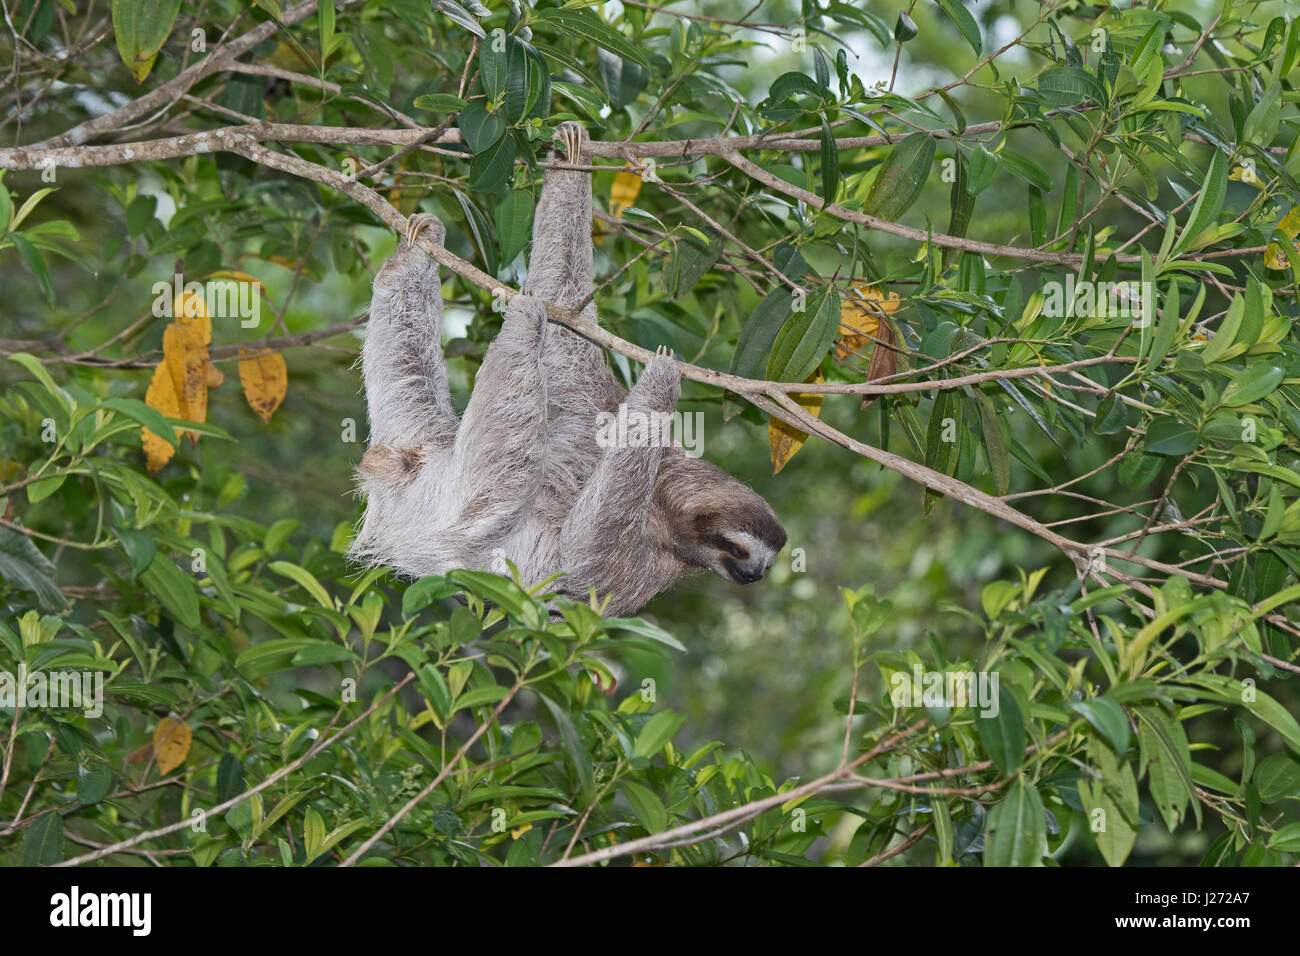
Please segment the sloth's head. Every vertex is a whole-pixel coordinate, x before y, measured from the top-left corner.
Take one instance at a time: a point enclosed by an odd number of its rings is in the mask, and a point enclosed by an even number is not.
[[[712,572],[745,585],[762,579],[788,538],[768,503],[745,484],[713,465],[701,459],[682,456],[671,459],[671,466],[661,470],[657,491],[670,523],[674,552],[687,566]]]

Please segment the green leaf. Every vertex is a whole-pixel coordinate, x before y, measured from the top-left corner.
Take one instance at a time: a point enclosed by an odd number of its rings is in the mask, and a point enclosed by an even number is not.
[[[1276,82],[1270,84],[1247,117],[1243,126],[1242,139],[1243,143],[1250,143],[1263,147],[1268,146],[1277,134],[1279,125],[1282,90],[1280,83]]]
[[[68,399],[65,393],[54,381],[42,363],[29,353],[17,352],[10,356],[11,360],[19,364],[37,379],[46,391],[58,401],[64,408],[68,408]]]
[[[0,237],[10,230],[14,212],[12,201],[8,189],[3,183],[2,177],[0,177]]]
[[[1110,866],[1122,866],[1135,842],[1139,817],[1139,798],[1136,779],[1131,765],[1122,755],[1118,757],[1100,735],[1089,739],[1088,754],[1100,777],[1079,780],[1078,790],[1089,827],[1103,857]]]
[[[968,165],[969,169],[966,184],[966,192],[971,197],[976,197],[994,181],[1001,169],[1002,161],[998,155],[989,151],[981,144],[977,144],[971,153]]]
[[[1080,714],[1113,745],[1117,753],[1123,754],[1127,751],[1131,737],[1128,721],[1122,707],[1116,702],[1106,697],[1096,697],[1089,700],[1072,703],[1070,708]]]
[[[38,818],[27,828],[22,847],[22,866],[30,867],[55,864],[63,860],[63,817],[58,811],[46,813]]]
[[[471,151],[476,155],[482,153],[501,140],[507,128],[506,117],[499,112],[488,112],[482,101],[476,100],[462,110],[457,118],[457,125]]]
[[[357,656],[348,646],[321,641],[316,641],[296,652],[290,661],[291,667],[313,667],[336,663],[350,662],[357,660]]]
[[[1239,787],[1237,782],[1206,766],[1193,762],[1191,766],[1191,775],[1193,780],[1198,786],[1211,788],[1230,795],[1238,793]]]
[[[678,301],[691,292],[702,277],[715,265],[725,246],[725,239],[719,234],[710,229],[705,229],[703,233],[708,242],[690,232],[677,240],[663,273],[664,293]]]
[[[1045,809],[1036,788],[1018,775],[1005,795],[993,808],[988,818],[983,857],[984,865],[992,867],[1022,866],[1040,866],[1047,850]]]
[[[112,0],[112,20],[118,51],[123,61],[131,71],[137,82],[143,82],[151,70],[159,51],[172,29],[180,8],[180,0]]]
[[[518,618],[525,618],[528,614],[528,609],[537,603],[529,594],[511,580],[490,572],[462,570],[455,570],[446,575],[449,579],[463,585],[473,593],[492,602],[512,616]]]
[[[1181,822],[1189,801],[1197,813],[1198,825],[1200,819],[1199,806],[1191,773],[1191,763],[1187,740],[1180,723],[1158,706],[1134,707],[1139,720],[1139,738],[1143,763],[1146,768],[1151,795],[1171,834]]]
[[[166,417],[145,403],[138,400],[122,397],[107,398],[102,404],[103,407],[119,413],[137,422],[148,429],[159,438],[173,447],[177,447],[179,440],[176,436],[175,427],[169,423]]]
[[[434,0],[433,7],[434,11],[440,12],[481,39],[485,39],[487,35],[475,16],[454,0]]]
[[[634,758],[648,758],[658,754],[677,732],[685,722],[685,716],[671,711],[660,711],[650,718],[642,727],[635,741],[633,753]]]
[[[1274,728],[1296,754],[1300,754],[1300,725],[1292,714],[1275,699],[1253,686],[1243,685],[1241,681],[1222,675],[1206,673],[1185,677],[1187,683],[1204,687],[1214,692],[1217,697],[1229,703],[1244,707]]]
[[[584,797],[590,798],[593,785],[593,771],[587,752],[583,746],[575,728],[569,717],[561,707],[544,694],[537,692],[537,696],[544,702],[561,736],[561,745],[573,768]]]
[[[440,670],[432,664],[424,664],[417,670],[417,677],[422,689],[432,705],[443,726],[451,713],[451,696]]]
[[[16,233],[9,233],[8,238],[15,246],[23,262],[35,278],[42,293],[49,304],[53,306],[54,296],[51,279],[46,265],[43,258],[38,250],[26,236]]]
[[[245,776],[243,764],[233,753],[228,752],[223,754],[218,764],[217,779],[217,802],[224,802],[242,793],[245,788]]]
[[[1103,105],[1107,102],[1105,92],[1098,80],[1089,72],[1083,68],[1066,66],[1049,69],[1038,77],[1038,91],[1043,102],[1050,106],[1064,106],[1073,105],[1088,99]]]
[[[1229,382],[1220,399],[1221,404],[1228,407],[1237,407],[1257,401],[1272,393],[1278,387],[1285,375],[1284,369],[1272,365],[1263,364],[1252,366]]]
[[[415,97],[412,104],[417,108],[437,112],[458,112],[468,107],[468,102],[453,94],[426,94]]]
[[[1054,184],[1048,173],[1027,157],[1009,149],[1004,148],[998,155],[1005,167],[1014,174],[1044,192],[1050,192],[1054,190]]]
[[[78,800],[85,804],[97,804],[105,798],[110,791],[113,780],[112,771],[106,766],[101,765],[91,769],[83,767],[78,767],[76,789]]]
[[[648,833],[657,833],[666,829],[668,822],[668,813],[659,797],[650,789],[632,780],[626,780],[622,785],[622,789],[637,818]]]
[[[1145,449],[1150,454],[1168,456],[1183,456],[1195,450],[1198,444],[1198,433],[1192,425],[1174,418],[1162,418],[1152,423],[1148,428],[1145,441]]]
[[[55,567],[39,550],[27,535],[9,528],[0,527],[0,581],[9,586],[33,592],[42,608],[48,610],[63,610],[67,603],[54,580]]]
[[[650,72],[639,63],[625,59],[602,49],[598,51],[599,73],[612,109],[618,110],[635,101],[648,82]],[[601,107],[599,100],[588,103],[598,114]],[[575,87],[573,93],[588,92]],[[556,88],[564,91],[558,83]]]
[[[139,577],[140,582],[157,597],[165,610],[178,622],[191,630],[200,626],[199,603],[194,580],[180,570],[167,554],[159,552]]]
[[[326,831],[326,824],[320,813],[310,806],[304,813],[304,832],[305,856],[308,861],[316,859],[320,854]],[[331,0],[322,0],[327,3]]]
[[[481,192],[493,192],[508,180],[513,173],[515,154],[515,143],[512,136],[504,135],[495,143],[473,157],[470,164],[470,187]]]
[[[1174,246],[1173,253],[1176,256],[1190,243],[1192,239],[1216,220],[1226,198],[1228,178],[1227,157],[1222,151],[1216,149],[1198,198],[1191,211],[1187,223]]]
[[[824,114],[821,119],[820,157],[824,204],[829,204],[834,202],[838,188],[840,177],[838,159],[838,149],[833,132]]]
[[[320,0],[318,7],[318,19],[320,50],[322,64],[327,60],[334,46],[336,15],[334,0]]]
[[[791,313],[793,298],[791,290],[783,284],[769,292],[756,308],[740,331],[729,371],[733,375],[760,379],[766,366],[769,353],[778,334]]]
[[[821,364],[840,326],[840,295],[832,288],[813,298],[812,308],[793,314],[781,328],[773,344],[767,367],[767,379],[775,381],[803,382]]]
[[[1010,690],[999,681],[998,713],[992,716],[978,715],[976,722],[979,736],[985,751],[1004,776],[1013,773],[1023,759],[1026,745],[1026,736],[1023,718],[1016,698]]]
[[[1252,781],[1256,787],[1261,801],[1266,804],[1274,803],[1286,797],[1300,797],[1300,757],[1290,751],[1270,755],[1260,761],[1253,774]]]
[[[656,625],[639,618],[608,618],[603,620],[603,625],[607,631],[626,631],[661,643],[675,650],[685,653],[688,649],[668,632]]]
[[[947,799],[935,797],[932,803],[933,817],[935,834],[938,845],[938,860],[940,865],[948,865],[952,859],[954,830]]]
[[[494,34],[492,40],[481,45],[479,60],[479,76],[481,85],[489,100],[497,100],[506,90],[510,69],[511,39],[518,45],[518,40],[507,35],[504,43],[498,44],[501,34]]]
[[[483,687],[474,688],[464,693],[455,700],[453,712],[465,709],[496,703],[506,697],[509,692],[508,688],[498,685],[491,685]]]
[[[1206,365],[1216,363],[1225,356],[1234,343],[1244,317],[1246,306],[1244,298],[1239,294],[1235,294],[1223,319],[1210,342],[1202,352],[1201,357]]]
[[[586,10],[550,8],[534,11],[535,22],[549,24],[555,27],[558,36],[568,38],[575,37],[589,41],[625,60],[631,60],[649,71],[650,62],[642,50],[617,31],[603,23],[598,17]]]
[[[1147,485],[1154,480],[1164,464],[1163,456],[1144,453],[1135,447],[1121,460],[1117,470],[1121,483],[1130,488],[1139,488]]]
[[[271,571],[293,580],[301,586],[313,596],[322,607],[328,610],[335,610],[334,601],[328,592],[311,572],[291,562],[285,561],[274,561],[267,566]]]
[[[1010,480],[1010,471],[1009,458],[1005,439],[991,398],[984,392],[977,388],[974,392],[980,413],[982,435],[996,492],[999,496],[1007,494]]]
[[[863,208],[866,214],[892,222],[897,221],[917,200],[933,167],[936,143],[929,133],[915,132],[904,138],[893,148],[881,167]]]
[[[1096,416],[1093,422],[1093,429],[1096,434],[1101,435],[1119,434],[1125,431],[1131,422],[1132,417],[1130,407],[1120,396],[1117,392],[1111,392],[1098,403]]]
[[[1287,824],[1276,831],[1269,838],[1268,847],[1280,852],[1295,853],[1300,853],[1300,821]]]
[[[1158,370],[1168,354],[1180,326],[1180,318],[1179,287],[1177,281],[1171,281],[1157,325],[1150,354],[1147,363],[1149,369],[1153,371]],[[1205,294],[1205,288],[1202,284],[1198,294],[1203,298]],[[1174,220],[1170,217],[1171,227]]]
[[[152,535],[145,531],[125,529],[113,527],[113,532],[121,545],[132,572],[133,578],[137,578],[152,562],[156,553],[156,542]]]
[[[499,247],[503,264],[510,264],[526,246],[531,233],[534,211],[533,195],[530,190],[512,190],[506,192],[496,207],[495,220]]]
[[[455,584],[438,575],[424,577],[408,586],[403,595],[402,604],[402,615],[410,618],[433,601],[449,597],[461,589]]]
[[[978,25],[964,4],[951,0],[937,0],[939,5],[947,16],[955,23],[977,56],[982,52],[982,41]]]

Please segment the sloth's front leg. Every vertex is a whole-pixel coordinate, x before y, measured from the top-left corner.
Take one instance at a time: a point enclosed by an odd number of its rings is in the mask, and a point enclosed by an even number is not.
[[[441,349],[442,305],[438,263],[416,243],[422,235],[441,245],[445,232],[442,223],[432,215],[413,215],[408,221],[407,234],[375,278],[362,359],[372,446],[416,447],[443,443],[455,429],[455,416],[450,401],[445,363]]]
[[[649,593],[639,596],[642,602],[660,589],[660,583],[648,580],[647,550],[651,529],[646,528],[660,463],[670,439],[670,423],[680,392],[680,375],[671,351],[661,348],[648,364],[613,421],[602,421],[599,440],[604,449],[596,468],[567,515],[561,534],[562,569],[570,574],[565,589],[581,595],[592,584],[600,591],[601,581],[613,580],[642,583]],[[631,599],[637,595],[619,594],[618,599]]]

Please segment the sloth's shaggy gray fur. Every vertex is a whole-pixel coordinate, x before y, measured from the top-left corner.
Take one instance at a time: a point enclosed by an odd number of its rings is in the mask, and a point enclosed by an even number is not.
[[[442,304],[437,263],[415,243],[421,231],[441,245],[445,234],[441,222],[429,215],[412,216],[407,236],[376,278],[362,362],[371,431],[370,446],[357,472],[368,506],[351,555],[414,576],[493,566],[500,556],[513,561],[526,585],[564,571],[555,588],[576,599],[613,594],[607,613],[631,614],[687,572],[707,569],[744,584],[762,578],[787,536],[763,497],[712,464],[686,455],[680,446],[629,440],[621,447],[600,447],[596,422],[601,412],[673,413],[681,378],[670,353],[659,350],[630,393],[617,384],[599,347],[560,325],[547,323],[544,302],[576,309],[593,290],[591,182],[587,171],[549,167],[536,213],[525,293],[511,300],[501,332],[489,347],[463,418],[453,412],[441,346]],[[571,161],[578,162],[585,133],[578,124],[565,124],[559,132]],[[587,303],[583,315],[595,322],[595,304]],[[627,415],[633,423],[649,416]]]

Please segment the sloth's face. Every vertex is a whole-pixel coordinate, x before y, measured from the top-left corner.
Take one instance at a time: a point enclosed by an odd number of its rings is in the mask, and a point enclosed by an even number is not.
[[[769,569],[776,555],[786,543],[786,534],[769,505],[761,496],[735,478],[700,459],[685,459],[685,469],[677,470],[669,490],[661,486],[660,490],[672,503],[678,555],[688,565],[713,572],[737,583],[746,584],[760,580]]]

